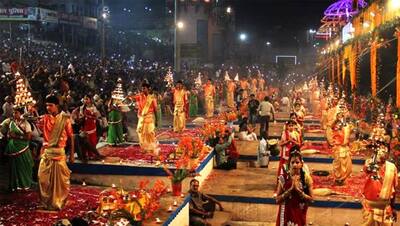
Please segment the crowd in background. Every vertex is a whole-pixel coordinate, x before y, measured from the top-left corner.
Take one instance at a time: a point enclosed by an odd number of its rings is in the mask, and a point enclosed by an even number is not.
[[[0,87],[1,120],[11,117],[15,93],[16,73],[25,78],[36,102],[35,110],[37,115],[43,114],[45,110],[43,101],[46,95],[52,93],[59,97],[64,111],[71,112],[84,104],[82,99],[86,96],[90,97],[103,119],[107,117],[108,105],[112,91],[116,86],[118,78],[121,78],[123,88],[128,96],[138,92],[143,81],[147,81],[151,86],[153,92],[157,94],[162,115],[172,115],[173,103],[170,88],[165,80],[166,74],[171,68],[172,61],[170,61],[163,56],[151,59],[140,58],[129,50],[108,54],[103,60],[97,50],[78,50],[70,48],[59,43],[23,38],[8,39],[7,33],[2,32],[0,44]],[[249,132],[250,136],[255,136],[251,132],[260,120],[264,121],[262,128],[265,134],[268,120],[273,119],[273,115],[267,114],[270,119],[266,119],[267,113],[260,114],[260,106],[266,105],[267,101],[276,110],[288,111],[294,102],[294,86],[306,80],[306,74],[297,73],[296,65],[289,69],[283,79],[278,67],[272,65],[258,64],[243,66],[231,64],[224,64],[220,65],[199,65],[194,68],[185,67],[181,72],[173,74],[175,81],[182,79],[186,89],[189,93],[189,101],[197,103],[196,111],[190,112],[191,117],[204,114],[204,104],[202,85],[207,79],[211,79],[216,89],[215,102],[217,112],[221,110],[222,103],[226,103],[227,81],[232,80],[236,84],[234,94],[235,104],[243,123],[241,123],[241,132]],[[348,101],[353,104],[353,111],[369,121],[377,114],[382,105],[379,100],[366,97],[347,95]],[[249,84],[248,90],[244,90],[240,83],[251,84],[254,79],[263,79],[265,83],[265,92],[261,96],[253,93]],[[141,36],[139,41],[144,45],[147,41]],[[14,33],[14,37],[19,37],[18,33]]]

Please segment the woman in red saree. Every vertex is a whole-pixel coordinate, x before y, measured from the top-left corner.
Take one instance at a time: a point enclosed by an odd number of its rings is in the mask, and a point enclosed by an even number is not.
[[[306,111],[304,107],[301,103],[301,100],[296,100],[296,103],[294,104],[294,108],[293,110],[295,114],[296,112],[296,121],[302,128],[304,125],[305,118],[306,114]]]
[[[304,142],[303,141],[304,131],[304,126],[298,121],[298,117],[296,113],[295,112],[291,112],[289,117],[291,118],[289,119],[295,122],[294,127],[296,131],[300,134],[300,143]]]
[[[288,122],[286,122],[284,131],[283,131],[279,145],[281,146],[280,156],[280,160],[278,168],[278,176],[283,175],[285,170],[284,167],[288,162],[288,161],[290,154],[290,150],[295,146],[301,146],[301,136],[299,132],[295,129],[296,122],[292,120]]]
[[[290,155],[288,167],[290,172],[284,175],[280,175],[278,181],[278,188],[277,193],[276,200],[279,205],[278,213],[277,217],[276,226],[306,226],[306,216],[309,202],[312,201],[312,180],[311,176],[306,173],[303,169],[303,161],[301,155],[299,151],[295,151]]]
[[[84,155],[84,156],[90,159],[93,158],[97,158],[99,157],[99,153],[93,151],[97,148],[96,147],[98,141],[97,136],[97,130],[96,123],[97,119],[101,116],[99,112],[95,106],[94,105],[91,98],[87,95],[86,95],[83,100],[84,100],[84,105],[82,105],[79,109],[79,117],[82,122],[81,129],[81,136],[85,137],[92,148],[91,147],[88,151],[85,147],[82,151]]]

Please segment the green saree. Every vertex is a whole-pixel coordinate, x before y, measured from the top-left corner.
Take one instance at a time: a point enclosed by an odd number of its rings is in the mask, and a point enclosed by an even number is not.
[[[198,113],[198,102],[197,95],[194,93],[190,93],[189,104],[189,116],[192,117],[197,117]]]
[[[9,156],[10,164],[10,168],[9,189],[13,191],[17,189],[26,189],[30,188],[33,182],[32,178],[33,168],[34,163],[29,147],[29,141],[21,139],[14,139],[12,138],[8,140],[5,152],[6,155]],[[11,121],[9,125],[9,132],[13,132],[18,136],[23,136],[24,132],[18,126],[14,121]]]
[[[124,142],[123,133],[122,120],[122,116],[121,112],[116,110],[112,110],[108,115],[108,124],[107,143],[114,145],[119,144]]]

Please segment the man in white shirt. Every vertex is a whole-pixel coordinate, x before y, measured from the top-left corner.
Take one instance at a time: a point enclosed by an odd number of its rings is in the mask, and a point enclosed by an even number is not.
[[[12,102],[12,98],[10,96],[6,96],[5,98],[5,102],[2,107],[3,115],[2,113],[3,119],[3,120],[9,118],[11,118],[13,114],[13,108],[14,106]]]
[[[289,112],[290,106],[289,107],[290,103],[289,97],[285,96],[281,99],[282,109],[284,112]]]
[[[275,111],[273,106],[270,102],[270,99],[267,95],[262,102],[260,104],[258,108],[259,113],[260,117],[260,136],[265,139],[267,140],[268,138],[269,122],[272,117],[272,121],[274,121],[275,117],[274,115]]]

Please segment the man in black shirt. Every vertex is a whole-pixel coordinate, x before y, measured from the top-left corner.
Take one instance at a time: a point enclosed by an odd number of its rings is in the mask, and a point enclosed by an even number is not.
[[[239,89],[237,94],[236,97],[236,104],[237,110],[239,110],[241,103],[243,100],[243,91],[244,91],[243,89]]]
[[[207,218],[212,218],[214,214],[215,209],[215,205],[218,205],[221,211],[223,211],[223,207],[222,207],[221,203],[214,198],[204,194],[199,191],[199,181],[193,178],[190,182],[190,192],[189,190],[190,196],[189,209],[190,225],[197,226],[195,225],[204,226],[212,226],[208,221],[207,223]]]
[[[254,128],[257,121],[258,109],[259,105],[259,101],[256,99],[254,94],[251,94],[250,97],[250,99],[248,103],[249,117],[249,123],[253,125]]]

